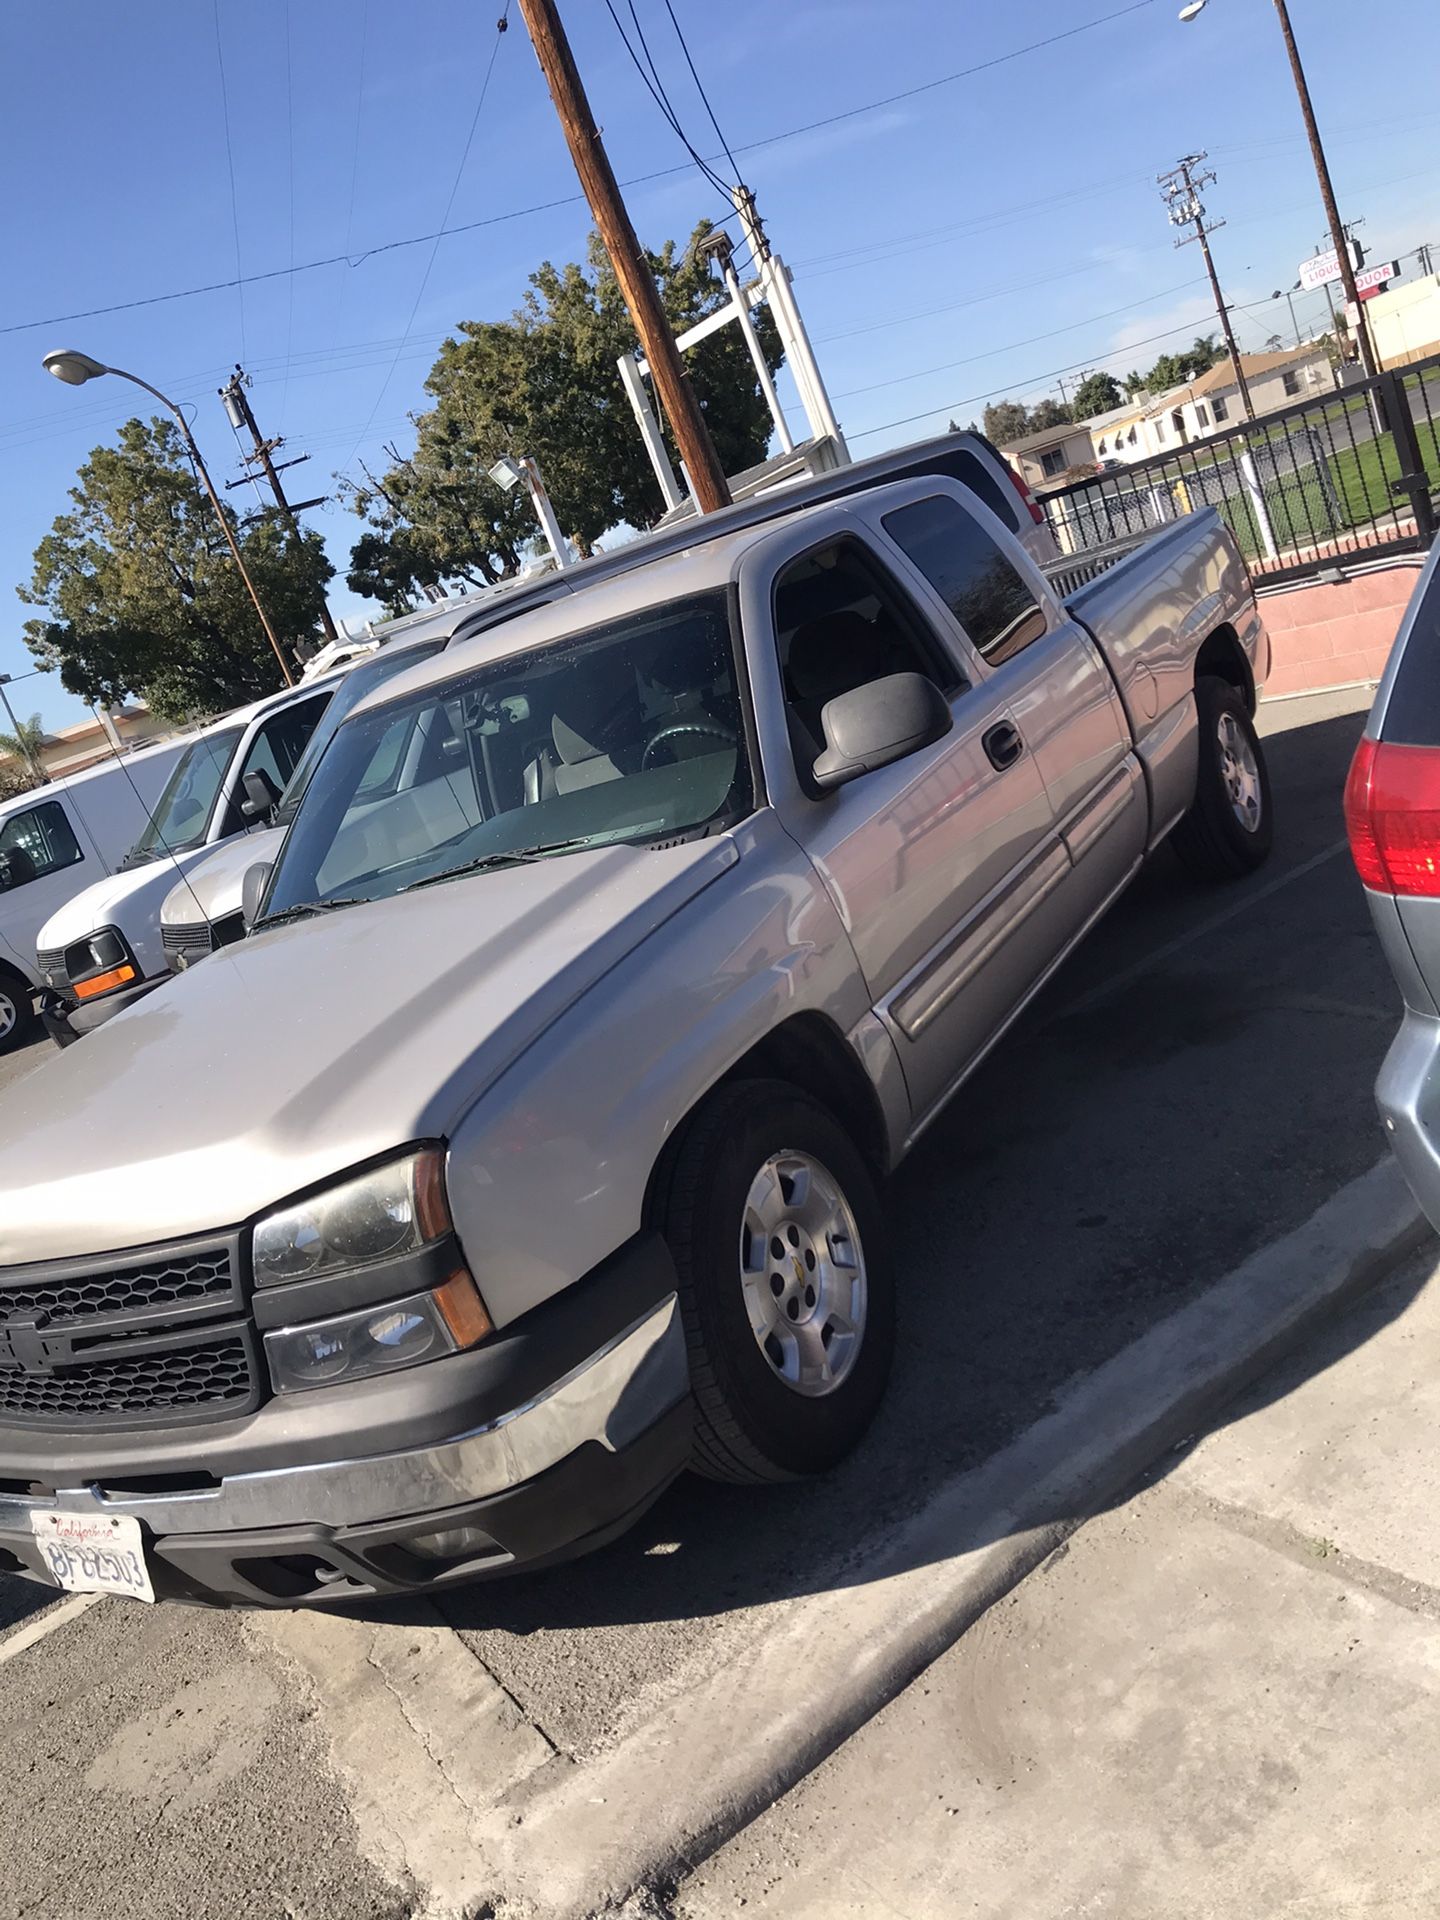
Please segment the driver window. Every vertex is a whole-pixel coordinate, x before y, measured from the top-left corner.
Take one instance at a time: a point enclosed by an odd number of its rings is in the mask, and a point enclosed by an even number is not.
[[[81,862],[84,856],[62,806],[55,802],[45,802],[7,819],[0,829],[0,888],[11,890],[59,869]]]
[[[923,622],[897,584],[858,541],[848,537],[793,561],[778,577],[774,591],[774,623],[787,711],[797,765],[804,775],[825,746],[821,716],[826,703],[837,696],[898,672],[916,672],[933,680],[944,692],[953,693],[965,685],[956,667],[924,628]]]

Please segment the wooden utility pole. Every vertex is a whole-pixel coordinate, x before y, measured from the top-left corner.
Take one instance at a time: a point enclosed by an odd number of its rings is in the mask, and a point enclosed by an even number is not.
[[[1246,418],[1252,421],[1256,418],[1227,304],[1224,299],[1209,245],[1208,234],[1224,226],[1225,221],[1213,221],[1207,227],[1204,207],[1199,198],[1200,190],[1215,178],[1213,171],[1200,171],[1206,155],[1201,152],[1185,156],[1175,168],[1157,178],[1172,224],[1178,227],[1191,226],[1195,230],[1176,239],[1177,248],[1194,240],[1199,241],[1217,312],[1226,342]]]
[[[302,532],[297,517],[297,508],[290,503],[279,476],[281,468],[299,464],[310,456],[302,454],[277,466],[272,455],[284,443],[278,439],[267,440],[262,436],[246,393],[247,376],[238,365],[231,379],[219,392],[229,418],[238,431],[241,424],[250,432],[254,450],[252,454],[243,456],[246,464],[259,464],[263,470],[280,512],[298,539]],[[340,637],[327,605],[322,598],[321,621],[328,640],[335,641]],[[321,497],[300,503],[301,508],[323,504]],[[228,487],[247,484],[245,479],[226,483]]]
[[[1364,305],[1359,296],[1350,255],[1349,236],[1340,216],[1326,157],[1314,113],[1307,81],[1291,25],[1286,0],[1274,0],[1297,92],[1333,246],[1335,250],[1344,292],[1355,313],[1355,330],[1362,366],[1366,375],[1373,378],[1379,371]]]
[[[517,0],[543,72],[585,194],[625,298],[700,510],[705,513],[732,504],[728,483],[663,308],[656,285],[627,212],[592,113],[554,0]]]

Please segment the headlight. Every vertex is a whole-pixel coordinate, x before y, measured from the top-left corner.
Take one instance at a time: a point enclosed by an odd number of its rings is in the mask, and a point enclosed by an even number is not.
[[[393,1372],[476,1344],[492,1327],[470,1276],[462,1270],[438,1288],[380,1306],[265,1334],[264,1343],[272,1381],[277,1392],[296,1391]]]
[[[260,1219],[252,1234],[255,1285],[262,1287],[332,1274],[416,1251],[444,1237],[452,1228],[444,1193],[439,1151],[430,1148],[377,1168]]]
[[[125,938],[115,928],[105,928],[84,940],[73,944],[65,950],[65,972],[76,998],[82,1000],[98,997],[138,979],[140,975]]]

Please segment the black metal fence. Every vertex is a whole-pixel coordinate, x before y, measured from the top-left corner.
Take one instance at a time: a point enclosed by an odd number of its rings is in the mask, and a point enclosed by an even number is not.
[[[1193,510],[1213,504],[1228,523],[1256,578],[1277,581],[1305,577],[1353,556],[1377,556],[1426,548],[1435,534],[1440,490],[1440,361],[1439,355],[1191,442],[1183,447],[1037,495],[1064,554],[1078,556],[1093,548],[1133,538]]]

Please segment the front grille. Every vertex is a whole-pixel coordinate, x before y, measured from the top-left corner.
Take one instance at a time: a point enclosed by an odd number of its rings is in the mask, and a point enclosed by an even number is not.
[[[180,1422],[247,1411],[260,1401],[260,1376],[242,1283],[238,1235],[216,1240],[149,1247],[106,1259],[57,1261],[0,1270],[0,1420],[22,1425],[134,1423],[165,1419]]]
[[[237,1298],[230,1247],[221,1245],[129,1266],[62,1277],[27,1279],[25,1268],[0,1271],[0,1326],[8,1319],[42,1313],[51,1324],[155,1313],[174,1306],[229,1305]]]
[[[188,954],[212,952],[214,943],[213,931],[209,923],[204,921],[197,923],[169,924],[162,925],[161,932],[162,946],[167,955],[184,953]]]
[[[88,1358],[81,1350],[74,1364],[43,1375],[0,1366],[0,1413],[23,1422],[83,1423],[142,1418],[173,1411],[240,1411],[253,1400],[253,1376],[248,1343],[241,1329],[233,1328],[198,1334],[183,1345],[125,1354],[122,1342],[106,1342],[102,1357]]]
[[[65,981],[65,949],[37,949],[37,957],[38,970],[43,980],[52,974],[57,983]]]

